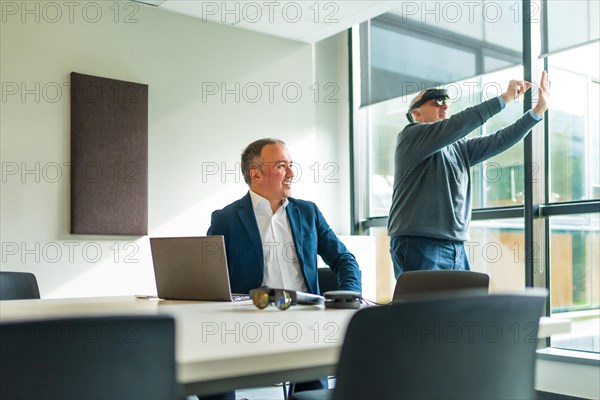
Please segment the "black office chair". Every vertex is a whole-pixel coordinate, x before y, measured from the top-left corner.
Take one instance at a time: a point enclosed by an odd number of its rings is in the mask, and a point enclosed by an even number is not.
[[[0,324],[2,343],[0,347],[0,399],[6,399],[164,399],[183,398],[176,383],[175,342],[175,320],[169,316],[150,315],[146,316],[90,317],[21,322],[9,322]]]
[[[0,300],[11,300],[34,299],[39,299],[40,297],[39,289],[35,275],[31,273],[0,271]]]
[[[336,274],[328,267],[325,268],[318,268],[318,279],[320,292],[321,296],[322,294],[328,291],[332,291],[339,290],[339,286]]]
[[[424,270],[420,271],[410,271],[402,273],[397,280],[393,296],[393,301],[402,300],[407,301],[420,298],[433,292],[447,292],[468,289],[479,289],[483,292],[487,293],[489,289],[489,276],[486,274],[472,271],[458,270]]]
[[[336,387],[332,390],[294,393],[294,400],[319,399],[478,399],[535,399],[534,374],[538,326],[546,295],[544,290],[520,295],[468,295],[371,307],[360,310],[353,317],[347,329],[336,374]]]

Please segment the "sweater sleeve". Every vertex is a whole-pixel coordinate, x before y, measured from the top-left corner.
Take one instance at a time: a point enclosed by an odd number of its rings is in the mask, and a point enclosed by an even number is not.
[[[398,144],[398,148],[402,150],[402,158],[403,162],[417,164],[438,151],[464,137],[474,130],[482,125],[490,118],[501,111],[502,107],[498,98],[494,98],[475,106],[470,107],[451,117],[434,123],[418,123],[407,126],[399,136]]]
[[[490,158],[508,149],[521,140],[540,120],[535,118],[528,112],[515,122],[493,134],[480,137],[472,138],[466,141],[466,144],[469,157],[469,163],[471,166]]]

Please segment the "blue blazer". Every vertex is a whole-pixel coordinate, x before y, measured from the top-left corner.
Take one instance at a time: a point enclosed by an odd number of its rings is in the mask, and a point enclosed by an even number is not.
[[[321,256],[337,276],[340,289],[361,292],[361,274],[355,258],[333,232],[316,205],[312,202],[289,198],[286,210],[301,271],[308,291],[316,294],[320,294],[317,271],[317,254]],[[264,271],[264,260],[261,237],[254,213],[250,193],[222,209],[213,212],[208,235],[224,235],[231,287],[233,293],[247,293],[252,289],[262,286]]]

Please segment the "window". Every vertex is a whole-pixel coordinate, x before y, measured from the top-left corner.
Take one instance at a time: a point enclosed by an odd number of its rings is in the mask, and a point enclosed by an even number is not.
[[[411,94],[425,88],[455,82],[520,64],[522,59],[522,31],[519,25],[520,3],[481,0],[462,3],[454,2],[406,2],[399,8],[362,24],[360,41],[363,52],[360,61],[363,76],[361,80],[361,105],[365,106]]]
[[[508,150],[471,168],[471,174],[473,189],[473,195],[472,204],[473,208],[479,208],[523,205],[524,187],[523,145],[521,141]],[[503,93],[510,79],[523,79],[523,72],[522,67],[516,67],[479,77],[478,87],[483,89],[471,104],[476,104]],[[492,134],[515,121],[523,114],[523,105],[521,101],[511,103],[501,112],[492,118],[480,129],[470,134],[469,136]],[[470,106],[466,101],[455,112]]]
[[[450,114],[502,93],[509,80],[538,74],[542,66],[548,70],[552,84],[551,106],[544,121],[536,127],[535,133],[506,151],[471,168],[473,217],[469,241],[465,243],[473,270],[490,274],[492,291],[513,290],[529,285],[547,285],[550,294],[548,314],[573,319],[572,334],[552,337],[552,346],[575,350],[600,352],[600,116],[600,54],[598,1],[589,0],[533,2],[527,11],[521,3],[501,2],[503,14],[519,17],[492,22],[485,18],[449,22],[451,7],[435,1],[434,9],[408,9],[412,7],[428,7],[429,3],[413,3],[369,22],[353,33],[353,66],[361,69],[354,74],[354,130],[353,134],[355,181],[353,224],[355,233],[370,233],[385,243],[385,227],[391,202],[394,174],[394,151],[398,134],[408,123],[405,116],[414,93],[428,87],[447,87],[454,101],[450,108]],[[480,128],[470,133],[470,137],[489,134],[513,122],[528,110],[522,100],[511,104]],[[521,36],[524,21],[541,20],[541,26],[531,26],[531,35]],[[485,8],[500,5],[482,0],[468,4]],[[539,64],[526,56],[541,47]],[[391,273],[390,260],[380,272],[388,280]],[[435,7],[448,7],[447,13],[440,9],[439,20],[435,20]],[[509,32],[515,36],[509,40],[496,32]],[[531,92],[532,103],[538,99],[535,85]],[[564,18],[573,29],[565,30]],[[388,282],[377,286],[385,288],[393,285]]]
[[[550,202],[576,201],[600,198],[600,127],[598,110],[600,109],[600,55],[598,42],[548,57],[549,71],[552,77],[552,108],[549,121],[550,173]]]
[[[548,123],[549,163],[548,190],[548,208],[550,231],[549,246],[550,296],[551,314],[572,319],[572,333],[551,338],[553,346],[574,350],[600,352],[600,213],[569,214],[552,217],[553,207],[568,206],[573,212],[577,211],[576,202],[600,199],[600,127],[598,114],[600,93],[600,44],[596,42],[548,56],[548,68],[553,77],[552,94],[553,101]]]

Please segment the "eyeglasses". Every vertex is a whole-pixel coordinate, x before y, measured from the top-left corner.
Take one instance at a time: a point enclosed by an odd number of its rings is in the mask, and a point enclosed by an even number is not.
[[[259,288],[250,290],[249,294],[255,306],[260,309],[266,308],[269,304],[273,304],[280,310],[286,310],[292,305],[296,304],[296,294],[294,291],[282,289],[275,289],[264,286]]]

